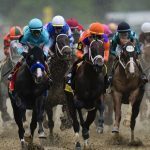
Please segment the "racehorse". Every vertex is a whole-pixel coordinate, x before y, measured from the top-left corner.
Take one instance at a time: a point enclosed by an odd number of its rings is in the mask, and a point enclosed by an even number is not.
[[[21,57],[18,53],[16,48],[10,48],[9,56],[7,58],[2,60],[0,64],[0,71],[1,69],[0,74],[0,107],[2,120],[5,122],[11,120],[11,118],[7,111],[6,100],[8,97],[8,91],[7,87],[8,81],[7,79],[9,74],[17,62],[20,58]],[[13,42],[11,42],[11,45],[15,43]]]
[[[84,141],[85,147],[89,146],[88,145],[89,133],[89,128],[93,121],[94,121],[97,109],[101,109],[101,107],[103,104],[103,99],[104,85],[105,68],[103,54],[104,51],[103,46],[103,42],[99,40],[93,40],[90,45],[89,47],[88,54],[88,58],[83,61],[79,63],[74,77],[74,87],[75,87],[74,91],[74,95],[73,97],[71,93],[65,92],[66,94],[68,106],[72,120],[73,120],[73,126],[75,134],[76,142],[76,148],[81,149],[81,146],[79,140],[79,124],[77,114],[78,111],[81,127],[82,125],[82,134]],[[85,108],[88,112],[86,119],[86,120],[83,119],[83,115],[81,111],[82,108]]]
[[[131,143],[134,142],[134,130],[136,121],[136,117],[138,116],[140,104],[142,100],[144,92],[144,86],[141,79],[141,73],[138,66],[139,64],[137,57],[136,50],[135,52],[135,47],[132,42],[128,42],[122,49],[121,53],[118,57],[118,63],[115,69],[113,77],[112,86],[112,95],[114,104],[115,120],[114,125],[112,131],[114,134],[115,132],[117,136],[119,132],[119,127],[121,119],[121,105],[122,103],[126,104],[130,104],[129,105],[125,118],[123,122],[124,125],[131,128]]]
[[[56,41],[55,41],[53,46],[52,46],[51,50],[54,54],[50,59],[49,63],[49,68],[51,73],[51,77],[53,81],[53,86],[50,88],[48,96],[48,99],[46,103],[46,110],[48,117],[48,126],[50,130],[50,135],[53,135],[54,122],[53,119],[53,107],[57,106],[58,105],[63,105],[64,110],[64,114],[68,115],[66,117],[68,121],[69,122],[64,122],[65,126],[64,128],[72,126],[70,124],[70,122],[72,121],[68,120],[69,116],[69,112],[67,108],[66,100],[65,99],[63,87],[64,83],[64,77],[71,65],[71,57],[72,51],[69,45],[69,39],[67,35],[65,34],[60,34],[56,37]],[[61,129],[63,129],[63,126],[61,126]],[[63,124],[63,119],[62,122]]]
[[[142,54],[140,60],[142,66],[145,74],[147,75],[148,79],[148,81],[150,80],[150,41],[146,41],[143,45]],[[147,114],[148,110],[148,104],[150,100],[150,83],[148,82],[146,85],[145,86],[145,92],[144,96],[145,100],[143,102],[142,100],[140,115],[140,119],[141,121],[145,119],[147,120],[148,117],[149,119],[150,114]]]
[[[32,117],[30,125],[31,136],[31,141],[33,140],[34,132],[37,126],[37,121],[39,125],[39,131],[38,129],[39,137],[40,138],[44,138],[45,136],[42,124],[43,118],[44,107],[47,95],[46,92],[48,89],[50,85],[49,83],[49,79],[46,72],[45,59],[44,53],[42,49],[40,47],[34,46],[29,45],[28,53],[24,53],[25,60],[26,60],[24,64],[20,67],[18,71],[15,75],[16,75],[14,90],[15,91],[9,91],[9,97],[10,97],[14,115],[15,121],[18,126],[19,130],[18,129],[19,136],[21,143],[23,149],[26,145],[24,138],[24,135],[25,131],[23,125],[23,118],[27,109],[32,109]]]

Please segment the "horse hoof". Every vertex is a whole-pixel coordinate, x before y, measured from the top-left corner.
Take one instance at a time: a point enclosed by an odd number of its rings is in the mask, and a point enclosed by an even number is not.
[[[44,132],[40,132],[42,133],[39,133],[39,138],[46,138],[47,137],[45,133]]]
[[[123,122],[123,125],[126,127],[130,127],[130,120],[125,119]]]
[[[24,150],[28,150],[28,148],[27,143],[23,140],[25,139],[21,140],[21,149]]]
[[[119,127],[113,127],[112,132],[113,133],[119,133]]]
[[[75,150],[81,150],[81,144],[78,142],[77,141],[75,148]]]
[[[96,131],[98,132],[96,133],[102,134],[103,132],[103,127],[97,127]]]

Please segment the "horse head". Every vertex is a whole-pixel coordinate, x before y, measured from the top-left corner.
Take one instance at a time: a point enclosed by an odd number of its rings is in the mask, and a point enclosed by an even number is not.
[[[136,53],[134,44],[131,42],[127,42],[122,48],[121,54],[119,58],[119,61],[122,66],[125,70],[125,72],[127,76],[127,78],[130,77],[134,77],[136,75],[137,71],[137,59],[136,61],[137,57],[137,53]]]
[[[94,40],[90,43],[89,50],[89,54],[88,52],[89,56],[89,60],[90,62],[94,67],[96,72],[101,70],[104,64],[104,57],[103,59],[104,53],[103,42],[100,40]]]
[[[45,69],[46,69],[45,62],[45,57],[44,52],[42,48],[36,46],[32,47],[30,46],[28,50],[28,52],[26,58],[26,62],[29,69],[33,77],[35,83],[38,84],[39,84],[44,81],[45,78],[48,78],[46,77],[47,75]]]
[[[15,65],[21,57],[22,56],[18,53],[17,48],[18,50],[18,46],[22,46],[18,41],[14,40],[15,41],[11,41],[10,45],[9,58],[13,65]]]
[[[65,34],[59,34],[56,38],[55,51],[58,57],[59,57],[65,60],[70,60],[71,58],[72,51],[69,45],[69,39],[67,35]]]

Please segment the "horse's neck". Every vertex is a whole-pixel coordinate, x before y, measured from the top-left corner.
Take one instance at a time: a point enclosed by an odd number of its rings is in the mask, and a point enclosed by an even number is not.
[[[97,73],[96,73],[94,69],[92,64],[85,62],[84,63],[84,73],[87,75],[91,76],[92,75],[97,76],[99,74]]]
[[[50,69],[52,77],[53,78],[58,80],[62,80],[63,79],[66,72],[68,71],[69,67],[69,63],[65,62],[67,61],[61,60],[59,58],[55,57],[53,57],[50,62]]]
[[[119,62],[118,68],[119,66],[119,74],[123,75],[123,76],[127,75],[125,73],[125,70],[121,64]]]

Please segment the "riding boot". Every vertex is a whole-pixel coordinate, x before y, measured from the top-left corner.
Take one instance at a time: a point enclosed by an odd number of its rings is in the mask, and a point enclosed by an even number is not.
[[[76,61],[75,62],[72,67],[71,74],[71,87],[73,91],[75,88],[75,80],[74,79],[76,72],[78,64],[84,59],[79,59]]]
[[[138,67],[141,73],[141,78],[144,84],[148,82],[148,80],[146,74],[144,72],[142,67],[140,63],[138,63]]]
[[[24,60],[24,57],[21,57],[12,70],[8,77],[9,78],[7,79],[11,81],[13,77],[13,76],[20,67],[22,64]]]
[[[10,91],[14,91],[14,84],[16,77],[16,75],[20,67],[21,67],[24,60],[24,57],[21,57],[12,70],[9,76],[8,75],[8,80],[10,80],[9,85],[9,87]]]
[[[116,57],[112,65],[112,67],[110,73],[108,77],[108,83],[110,87],[112,84],[113,77],[116,64],[118,60]]]

